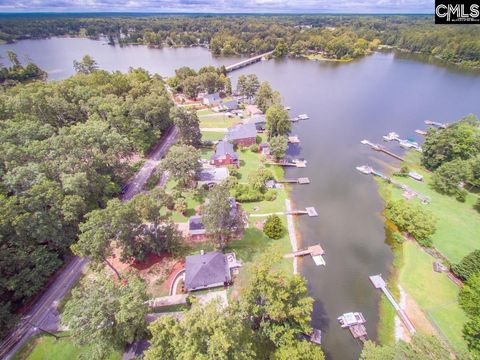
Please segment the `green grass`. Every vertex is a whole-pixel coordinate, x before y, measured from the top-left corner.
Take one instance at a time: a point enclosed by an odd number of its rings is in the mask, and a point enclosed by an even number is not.
[[[478,234],[480,234],[480,217],[478,212],[473,208],[478,198],[477,194],[469,193],[464,203],[458,201],[453,197],[443,195],[438,193],[429,186],[432,174],[419,165],[420,161],[420,154],[415,151],[409,151],[406,157],[409,167],[424,176],[424,182],[419,182],[409,178],[396,178],[401,182],[407,185],[421,193],[431,198],[431,203],[427,206],[437,218],[437,228],[435,233],[432,237],[433,243],[436,248],[453,263],[459,262],[465,255],[478,248]],[[402,196],[400,190],[392,190],[395,198]]]
[[[240,163],[239,174],[240,174],[239,181],[244,183],[247,182],[248,176],[251,172],[257,171],[261,164],[259,152],[258,154],[247,149],[243,149],[236,152],[239,154]]]
[[[224,132],[202,131],[202,141],[216,141],[220,140],[224,138],[225,134]]]
[[[15,360],[54,360],[77,359],[78,357],[87,347],[81,347],[74,345],[67,333],[58,334],[62,337],[58,340],[51,336],[43,335],[38,336],[31,339],[17,352],[13,358]],[[122,358],[121,352],[111,353],[107,360],[118,360]]]
[[[242,123],[242,119],[237,116],[229,117],[223,113],[217,113],[210,111],[198,111],[197,114],[199,118],[200,122],[200,128],[227,128],[232,126],[236,124]]]
[[[458,304],[457,299],[459,289],[452,281],[448,279],[445,273],[438,273],[433,271],[432,266],[434,259],[420,248],[419,245],[413,242],[404,242],[404,266],[400,272],[400,283],[407,293],[413,297],[422,310],[426,313],[428,317],[446,339],[456,351],[461,351],[465,349],[466,345],[462,336],[462,329],[466,320],[466,316]]]

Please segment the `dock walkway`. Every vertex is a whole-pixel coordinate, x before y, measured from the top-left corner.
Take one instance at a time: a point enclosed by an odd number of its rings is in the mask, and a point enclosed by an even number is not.
[[[375,144],[367,140],[362,140],[361,143],[365,145],[369,145],[373,150],[377,151],[382,152],[401,161],[406,161],[402,157],[388,150],[384,147],[378,144]]]
[[[394,298],[388,289],[386,283],[380,274],[374,275],[369,277],[371,281],[375,288],[381,289],[387,298],[392,304],[400,318],[410,333],[413,334],[416,332],[415,327],[406,314]]]

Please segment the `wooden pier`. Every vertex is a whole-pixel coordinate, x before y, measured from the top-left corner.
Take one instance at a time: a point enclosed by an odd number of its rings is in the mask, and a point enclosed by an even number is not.
[[[265,53],[258,55],[252,57],[239,62],[228,66],[225,68],[227,72],[230,72],[247,66],[254,63],[258,62],[262,60],[262,58],[266,57],[272,54],[273,52],[274,51],[270,51]]]
[[[307,177],[301,177],[303,178],[293,179],[288,179],[278,180],[275,182],[280,183],[292,183],[305,184],[309,184],[310,182],[309,178]]]
[[[367,140],[362,140],[361,143],[365,145],[369,145],[373,150],[377,151],[382,152],[401,161],[404,161],[404,158],[388,150],[384,147],[378,144],[375,144]]]
[[[306,207],[305,210],[290,210],[285,212],[286,215],[307,215],[311,217],[316,217],[319,215],[314,207]]]
[[[414,326],[406,314],[401,308],[388,289],[386,283],[380,274],[377,275],[374,275],[369,277],[371,281],[375,288],[381,289],[387,298],[393,306],[397,312],[400,318],[405,325],[408,330],[413,335],[416,331]]]
[[[301,257],[310,255],[314,261],[317,266],[324,265],[326,265],[323,255],[325,255],[325,252],[322,247],[321,248],[320,244],[316,245],[310,246],[305,249],[300,250],[284,255],[284,258],[290,258]]]
[[[354,339],[359,340],[363,343],[368,340],[368,335],[365,326],[362,324],[358,324],[348,327],[348,328],[354,338]]]
[[[288,166],[301,168],[305,168],[306,166],[307,161],[305,160],[296,160],[296,159],[291,161],[285,160],[281,160],[277,162],[268,162],[267,164],[273,165],[284,166]]]

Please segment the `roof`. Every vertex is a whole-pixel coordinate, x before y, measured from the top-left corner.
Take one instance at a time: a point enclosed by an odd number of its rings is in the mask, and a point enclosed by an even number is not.
[[[204,225],[202,221],[202,217],[198,215],[189,218],[188,222],[188,226],[190,235],[198,235],[205,234],[206,232]]]
[[[216,182],[220,182],[224,180],[229,176],[229,172],[227,168],[225,167],[219,167],[217,168],[210,168],[202,169],[199,174],[198,179],[201,182],[205,182],[209,183]]]
[[[261,123],[265,123],[266,121],[265,115],[259,114],[253,116],[249,119],[248,119],[247,123],[255,123],[253,124]]]
[[[237,108],[238,106],[238,101],[235,99],[231,100],[222,102],[222,106],[230,110],[233,110]]]
[[[255,138],[257,133],[256,126],[252,123],[248,123],[246,124],[242,124],[229,128],[227,133],[225,138],[229,141],[251,138]]]
[[[262,114],[262,111],[255,105],[247,105],[246,107],[246,111],[250,113],[252,115],[258,114]]]
[[[220,140],[216,146],[215,151],[211,158],[215,160],[225,158],[225,156],[229,153],[233,160],[238,160],[238,154],[234,151],[233,144],[232,144],[227,141],[221,140],[221,142]]]
[[[203,254],[199,254],[186,257],[185,273],[185,286],[187,290],[194,290],[198,288],[203,288],[215,286],[226,282],[230,282],[231,278],[230,270],[228,264],[228,262],[224,254],[220,252],[211,252]]]
[[[203,98],[205,100],[214,101],[218,101],[220,100],[220,96],[218,92],[210,94],[206,94]]]

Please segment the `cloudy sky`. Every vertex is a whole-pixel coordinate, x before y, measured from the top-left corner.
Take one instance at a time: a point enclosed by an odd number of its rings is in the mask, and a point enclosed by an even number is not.
[[[284,13],[301,12],[330,13],[334,12],[349,13],[433,13],[434,0],[69,0],[0,0],[0,12],[31,12],[46,11],[65,12],[104,11],[113,12],[117,11],[128,12],[199,12],[218,13],[239,12],[258,13],[267,12]]]

